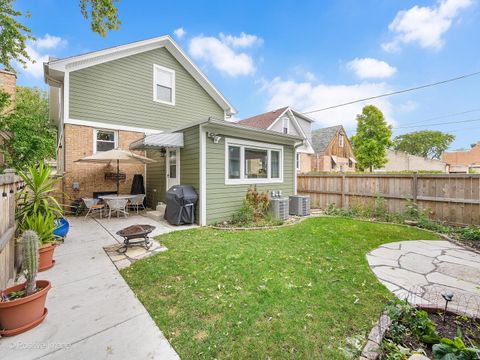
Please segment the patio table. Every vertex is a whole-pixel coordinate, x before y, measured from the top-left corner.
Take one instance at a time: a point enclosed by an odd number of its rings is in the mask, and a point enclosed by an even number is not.
[[[121,195],[107,195],[99,196],[99,198],[106,201],[107,200],[121,199],[125,199],[129,200],[135,197],[137,195],[131,195],[125,194],[127,195],[123,195],[119,194]]]

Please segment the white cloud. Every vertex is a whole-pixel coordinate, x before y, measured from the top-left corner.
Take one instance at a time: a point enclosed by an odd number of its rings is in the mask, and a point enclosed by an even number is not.
[[[38,38],[36,42],[34,43],[36,48],[39,49],[45,50],[57,48],[61,46],[65,46],[67,43],[67,41],[57,36],[53,36],[47,33],[42,37]]]
[[[31,62],[27,61],[26,68],[17,62],[16,66],[18,70],[37,79],[43,77],[43,63],[48,61],[50,56],[54,52],[67,45],[67,41],[59,37],[46,34],[42,37],[38,37],[36,41],[28,41],[26,45],[26,50],[32,60]],[[49,50],[46,53],[45,50]]]
[[[383,61],[372,58],[356,58],[348,63],[347,64],[347,68],[355,73],[357,77],[361,79],[386,78],[390,77],[396,73],[397,69],[394,67]]]
[[[384,83],[366,83],[350,85],[339,85],[317,84],[315,85],[310,82],[299,82],[291,80],[284,80],[278,77],[270,81],[264,82],[262,89],[266,94],[268,99],[266,109],[269,110],[289,105],[301,111],[308,111],[327,107],[363,98],[377,95],[391,91],[390,87]],[[356,115],[361,113],[363,106],[370,104],[378,106],[389,123],[394,124],[393,111],[392,105],[387,98],[382,98],[363,103],[359,103],[320,112],[308,114],[315,119],[323,127],[341,124],[348,129],[352,129],[356,128]]]
[[[458,16],[460,12],[473,4],[473,0],[438,0],[436,4],[429,7],[416,5],[408,10],[399,11],[394,19],[389,26],[389,30],[395,34],[392,41],[382,44],[383,49],[388,52],[398,52],[403,44],[407,44],[416,43],[423,48],[429,48],[437,50],[443,46],[444,42],[443,36],[450,28],[454,19]]]
[[[182,27],[179,28],[174,30],[174,34],[178,39],[182,39],[187,33],[187,31]]]
[[[215,37],[199,35],[191,39],[189,46],[189,51],[193,58],[198,60],[202,60],[211,65],[218,70],[232,77],[243,75],[250,75],[254,73],[255,69],[253,58],[248,54],[244,52],[238,52],[233,49],[233,39],[241,39],[242,35],[239,37],[233,37],[220,34],[220,39]],[[242,46],[246,46],[246,42],[244,42]]]
[[[307,70],[302,66],[300,65],[298,65],[293,68],[293,73],[298,77],[300,77],[306,80],[307,81],[312,82],[317,80],[317,78],[315,74]]]
[[[219,34],[221,41],[226,44],[233,47],[242,48],[246,48],[262,44],[264,40],[255,35],[248,34],[241,32],[240,36],[226,35],[222,33]]]

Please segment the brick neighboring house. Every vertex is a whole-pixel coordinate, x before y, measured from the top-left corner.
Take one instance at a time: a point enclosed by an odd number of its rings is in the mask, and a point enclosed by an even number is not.
[[[356,165],[356,161],[351,144],[342,125],[329,127],[315,130],[312,133],[312,144],[315,154],[311,155],[311,167],[312,171],[321,172],[340,171],[342,172],[355,171]]]
[[[0,70],[0,90],[4,91],[10,95],[10,105],[2,113],[7,113],[11,111],[15,108],[16,98],[16,79],[17,77],[15,73],[5,70]],[[0,144],[9,136],[7,133],[0,131]],[[0,153],[0,167],[4,166],[4,155]]]
[[[447,163],[450,167],[452,169],[464,167],[470,168],[476,170],[480,170],[480,141],[475,144],[468,150],[464,150],[448,152],[442,153],[441,160]]]
[[[312,135],[311,125],[315,120],[287,106],[281,108],[251,117],[238,121],[239,124],[265,130],[269,130],[287,134],[295,135],[303,137],[304,143],[300,146],[296,148],[296,165],[297,173],[307,173],[311,171],[311,164],[310,155],[313,153],[311,133]]]

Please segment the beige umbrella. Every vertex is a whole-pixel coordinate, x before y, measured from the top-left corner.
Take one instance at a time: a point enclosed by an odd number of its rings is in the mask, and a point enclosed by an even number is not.
[[[80,159],[74,162],[102,163],[109,163],[116,160],[117,168],[116,184],[117,186],[117,194],[119,194],[119,166],[120,162],[125,163],[143,163],[143,164],[156,162],[155,160],[142,156],[135,154],[131,152],[118,149],[115,149],[107,151],[101,152],[97,152],[96,154]]]

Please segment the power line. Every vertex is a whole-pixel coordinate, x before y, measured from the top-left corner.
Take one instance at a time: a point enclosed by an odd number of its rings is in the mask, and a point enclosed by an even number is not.
[[[480,118],[476,118],[476,119],[463,120],[459,121],[455,121],[439,123],[422,125],[405,126],[401,127],[394,127],[391,129],[396,129],[415,128],[427,126],[436,126],[449,124],[464,123],[471,122],[480,121]]]
[[[434,117],[419,121],[414,121],[415,124],[424,123],[429,121],[436,120],[453,116],[462,115],[474,112],[476,112],[480,111],[480,108],[476,108],[474,109],[466,110],[461,112],[453,113],[448,114]]]
[[[452,78],[436,82],[405,89],[388,93],[386,93],[370,97],[359,99],[344,103],[331,106],[324,108],[303,112],[305,115],[332,109],[349,105],[361,102],[380,98],[399,94],[422,89],[439,85],[459,80],[475,76],[480,74],[480,71],[478,71],[473,73],[467,74]]]

